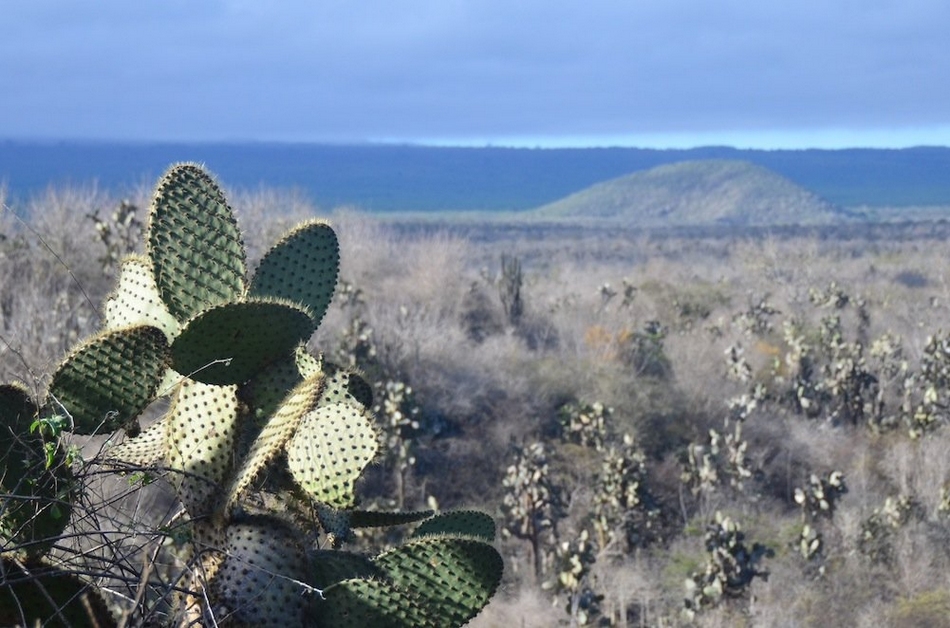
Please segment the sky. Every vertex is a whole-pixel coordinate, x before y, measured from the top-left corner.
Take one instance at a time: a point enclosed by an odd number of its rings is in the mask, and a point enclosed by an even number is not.
[[[478,146],[632,146],[664,148],[721,145],[745,148],[821,148],[950,145],[950,2],[939,0],[288,0],[270,3],[258,0],[4,0],[0,22],[0,139],[178,141],[380,142]]]

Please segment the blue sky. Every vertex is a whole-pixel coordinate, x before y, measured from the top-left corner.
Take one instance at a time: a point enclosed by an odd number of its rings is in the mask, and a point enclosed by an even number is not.
[[[771,148],[950,145],[950,4],[944,0],[584,0],[288,0],[272,3],[244,0],[96,0],[6,0],[3,7],[3,34],[0,44],[0,138],[196,141],[395,142],[476,145],[564,146],[611,145],[681,147],[713,144]]]

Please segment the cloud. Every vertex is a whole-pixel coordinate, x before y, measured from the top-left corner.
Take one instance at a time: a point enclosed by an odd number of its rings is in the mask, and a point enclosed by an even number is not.
[[[581,4],[531,0],[369,0],[362,2],[288,0],[278,6],[235,0],[130,3],[112,0],[81,6],[66,0],[38,0],[5,7],[7,29],[0,45],[0,72],[6,83],[0,109],[0,136],[51,136],[174,139],[260,139],[339,140],[568,135],[606,135],[768,130],[780,128],[918,126],[946,124],[950,69],[950,44],[941,29],[950,21],[950,5],[932,0],[801,1],[795,4],[729,0],[709,4],[685,0],[594,0]]]

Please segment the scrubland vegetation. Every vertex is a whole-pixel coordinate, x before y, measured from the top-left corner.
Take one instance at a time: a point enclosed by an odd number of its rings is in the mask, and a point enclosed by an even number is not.
[[[864,238],[854,228],[838,240],[820,231],[719,235],[705,238],[562,226],[537,239],[526,225],[474,239],[466,228],[410,229],[345,210],[330,215],[341,241],[341,281],[333,304],[311,344],[337,362],[359,368],[373,386],[386,451],[359,490],[366,505],[426,508],[477,507],[493,514],[504,534],[506,582],[473,626],[613,625],[618,626],[813,626],[943,626],[950,614],[950,338],[945,331],[950,310],[950,244],[926,235]],[[39,391],[69,346],[93,331],[120,257],[137,247],[147,196],[121,201],[97,191],[57,190],[0,214],[0,381],[18,380]],[[290,194],[261,192],[232,195],[252,260],[289,225],[318,212]],[[132,603],[143,562],[131,540],[120,559],[99,556],[113,547],[91,549],[89,566],[69,563],[74,570],[125,569],[129,590],[114,589],[116,607]],[[146,510],[163,519],[174,497],[156,488],[102,487],[103,509],[122,497],[121,511]],[[90,458],[102,442],[78,440]]]

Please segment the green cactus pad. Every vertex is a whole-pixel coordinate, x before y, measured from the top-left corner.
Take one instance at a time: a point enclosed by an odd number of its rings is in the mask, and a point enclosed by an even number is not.
[[[140,467],[147,467],[155,465],[164,460],[167,447],[167,431],[168,419],[162,419],[153,424],[136,437],[127,439],[121,443],[107,450],[105,455],[107,460],[118,461],[130,465]]]
[[[30,433],[30,427],[39,411],[26,388],[18,384],[5,384],[0,386],[0,459],[6,458],[6,454],[15,443],[33,439]]]
[[[148,253],[151,258],[156,286],[170,313],[179,321],[185,321],[211,306],[236,300],[243,295],[245,288],[246,266],[244,245],[231,209],[218,185],[200,166],[193,164],[179,164],[170,168],[159,182],[153,197],[146,236]]]
[[[279,360],[271,364],[253,378],[242,390],[243,399],[252,410],[254,424],[261,428],[274,413],[293,388],[299,384],[306,378],[301,372],[295,360]],[[319,369],[308,372],[308,377],[321,375]]]
[[[77,576],[46,565],[32,565],[24,567],[4,556],[0,581],[0,626],[60,625],[87,628],[97,627],[104,628],[116,626],[115,620],[104,601],[93,587]]]
[[[327,379],[326,387],[323,400],[321,400],[321,405],[327,405],[335,403],[346,403],[367,409],[372,406],[373,396],[372,388],[360,375],[331,363],[326,363],[324,367]]]
[[[235,386],[213,386],[185,379],[166,418],[166,462],[170,471],[169,480],[189,514],[195,518],[215,512],[222,499],[223,486],[233,467],[233,448],[240,415],[240,410]]]
[[[409,524],[424,520],[432,516],[432,510],[401,512],[390,512],[355,510],[349,511],[350,520],[350,525],[352,529],[379,527],[385,527]]]
[[[172,343],[171,351],[174,370],[198,381],[218,385],[240,384],[246,381],[277,359],[290,356],[296,346],[313,333],[313,323],[309,314],[295,305],[274,301],[255,301],[224,304],[207,310],[187,322],[179,336]]]
[[[353,371],[330,362],[325,361],[322,356],[317,358],[299,349],[295,357],[298,370],[305,377],[317,372],[324,373],[326,379],[325,392],[319,405],[327,405],[335,403],[348,403],[357,407],[368,408],[372,407],[373,393],[372,388],[361,375]]]
[[[323,387],[323,377],[318,375],[299,383],[280,405],[253,443],[229,488],[226,509],[230,510],[240,495],[254,480],[264,468],[268,464],[279,454],[307,414],[315,408]]]
[[[123,259],[116,288],[107,298],[105,304],[105,328],[110,329],[133,326],[148,325],[161,329],[169,340],[176,336],[180,326],[178,322],[170,313],[161,299],[154,277],[150,260],[143,256],[131,256]]]
[[[377,578],[382,575],[380,571],[372,561],[362,554],[332,550],[316,550],[308,553],[308,562],[310,566],[310,576],[309,583],[317,588],[324,589],[343,580],[354,578]]]
[[[314,615],[319,625],[337,628],[439,628],[462,624],[450,624],[437,617],[415,596],[383,580],[354,578],[341,581],[324,590],[324,600],[314,601]]]
[[[336,235],[329,225],[321,221],[309,221],[295,228],[266,253],[255,272],[249,292],[252,296],[281,298],[302,304],[312,313],[316,326],[322,319],[334,294],[339,268],[339,247]]]
[[[362,410],[347,403],[337,403],[317,408],[305,416],[287,446],[288,465],[297,483],[316,500],[335,508],[348,508],[354,504],[354,485],[365,467],[375,456],[378,449],[377,436],[371,419]]]
[[[317,372],[322,372],[324,369],[324,361],[322,356],[316,357],[307,352],[306,345],[302,344],[295,350],[295,362],[298,370],[302,378],[307,378],[313,375]]]
[[[24,387],[17,384],[0,385],[0,494],[0,546],[6,550],[16,547],[16,554],[22,557],[40,556],[49,550],[53,541],[60,535],[68,521],[71,508],[68,498],[72,477],[70,470],[63,462],[61,451],[57,450],[51,467],[47,468],[47,460],[42,437],[30,429],[39,411]]]
[[[503,572],[503,560],[495,548],[476,539],[448,537],[427,537],[411,541],[379,556],[373,561],[385,572],[392,583],[401,590],[409,591],[445,625],[460,626],[472,619],[490,600],[501,580]]]
[[[313,593],[304,583],[308,576],[304,549],[300,543],[300,534],[279,520],[272,517],[255,517],[246,521],[231,524],[226,531],[226,556],[214,580],[214,588],[225,611],[219,618],[228,618],[240,624],[267,627],[284,628],[303,625],[308,592]]]
[[[449,511],[435,516],[422,523],[412,534],[412,538],[418,538],[435,535],[458,535],[475,538],[490,542],[495,541],[496,527],[494,519],[486,513],[478,511]]]
[[[104,332],[81,345],[70,354],[54,374],[50,386],[51,407],[57,412],[62,405],[73,419],[73,431],[80,434],[114,431],[138,416],[155,397],[156,392],[168,367],[168,345],[164,334],[156,327],[140,326]]]
[[[325,532],[327,541],[333,549],[338,549],[345,543],[352,540],[352,529],[350,525],[350,510],[343,510],[334,508],[322,503],[315,503],[315,513],[321,527]]]

